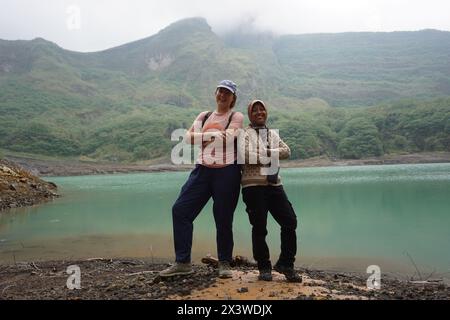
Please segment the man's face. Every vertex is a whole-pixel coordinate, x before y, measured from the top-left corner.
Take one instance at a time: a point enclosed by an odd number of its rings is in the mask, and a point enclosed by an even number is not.
[[[258,126],[264,126],[266,122],[267,118],[267,113],[264,107],[259,103],[255,103],[252,108],[251,117],[251,119],[250,120],[253,125]]]
[[[234,98],[234,96],[232,92],[225,88],[224,88],[221,87],[216,90],[216,101],[218,105],[223,107],[227,107],[231,106],[231,104]]]

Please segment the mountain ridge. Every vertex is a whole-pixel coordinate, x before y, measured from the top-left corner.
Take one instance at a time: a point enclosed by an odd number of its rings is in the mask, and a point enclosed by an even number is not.
[[[431,29],[415,31],[327,33],[313,34],[281,35],[277,36],[266,33],[247,33],[243,30],[221,36],[215,34],[204,18],[188,18],[173,23],[151,36],[104,50],[88,53],[67,50],[50,41],[40,38],[32,40],[0,40],[0,75],[20,70],[34,62],[38,57],[31,55],[41,50],[41,55],[50,55],[53,59],[89,74],[87,79],[101,68],[103,73],[122,72],[141,83],[143,75],[148,80],[153,76],[166,83],[162,86],[173,84],[182,85],[186,81],[198,79],[204,83],[204,88],[197,86],[189,95],[193,96],[204,95],[201,99],[202,103],[212,101],[206,97],[206,89],[225,77],[236,79],[246,100],[256,94],[269,99],[275,95],[297,99],[320,98],[335,106],[373,105],[388,100],[393,101],[414,95],[431,97],[450,95],[450,88],[446,85],[450,72],[450,54],[450,32]],[[348,94],[329,93],[341,89],[343,85],[357,85],[361,90],[352,89]],[[425,74],[424,80],[418,73],[430,67],[438,74],[438,79],[431,79],[435,76]],[[414,66],[424,57],[435,60],[435,66],[426,61],[421,65]],[[389,90],[390,84],[383,86],[376,81],[392,81],[393,90]],[[412,81],[418,83],[412,91],[404,84]],[[28,61],[23,62],[19,56],[28,54]],[[428,87],[421,90],[415,88],[423,84]],[[190,73],[197,73],[196,77],[186,77]],[[409,68],[415,75],[404,73]],[[403,72],[399,78],[394,72]],[[410,59],[399,63],[399,59]],[[167,73],[159,73],[163,68]],[[319,85],[312,80],[320,80]],[[322,53],[328,51],[328,57]],[[409,47],[412,52],[405,52]],[[265,91],[260,88],[271,88]],[[43,67],[51,68],[48,64]]]
[[[262,99],[278,113],[274,123],[298,117],[296,126],[302,125],[310,131],[302,136],[286,127],[287,132],[314,147],[293,153],[298,155],[318,156],[327,150],[332,154],[338,154],[339,131],[345,127],[348,112],[345,107],[363,107],[381,105],[395,105],[397,101],[410,100],[413,109],[434,99],[436,108],[441,109],[450,93],[450,32],[429,30],[408,32],[289,35],[277,36],[265,33],[254,33],[241,30],[221,36],[217,35],[203,18],[191,18],[175,22],[154,35],[102,51],[85,53],[66,50],[42,38],[31,40],[0,40],[0,147],[17,151],[62,155],[87,155],[93,158],[127,159],[164,156],[172,144],[169,132],[178,127],[187,128],[197,112],[214,108],[214,88],[221,79],[233,79],[238,85],[238,98],[236,110],[245,112],[246,104],[254,98]],[[408,147],[406,133],[402,132],[397,136],[388,138],[385,150],[392,150],[391,145],[416,152],[424,149],[424,139],[419,139]],[[319,129],[311,127],[311,111],[328,120]],[[439,135],[432,144],[439,150],[445,149],[446,139]],[[383,146],[378,145],[368,153],[375,156],[382,152]],[[381,129],[381,123],[379,129],[368,123],[368,133]],[[149,145],[159,145],[150,152]],[[335,107],[342,107],[346,110],[336,111]],[[445,123],[435,127],[444,129]],[[309,118],[310,122],[303,122],[303,118]],[[302,143],[294,142],[301,149]],[[335,119],[328,118],[335,113]],[[145,131],[151,126],[152,132]]]

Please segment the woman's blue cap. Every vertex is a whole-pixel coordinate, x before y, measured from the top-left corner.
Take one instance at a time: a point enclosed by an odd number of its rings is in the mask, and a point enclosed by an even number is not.
[[[222,80],[217,87],[218,88],[225,88],[232,92],[234,94],[236,94],[237,88],[237,86],[233,81],[229,80]]]

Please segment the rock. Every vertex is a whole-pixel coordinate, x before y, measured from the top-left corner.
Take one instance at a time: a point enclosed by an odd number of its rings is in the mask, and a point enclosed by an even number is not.
[[[162,278],[158,275],[158,276],[154,278],[156,279],[153,279],[153,284],[156,284],[162,281]]]
[[[113,284],[109,285],[106,289],[107,292],[110,292],[117,289],[117,285]]]
[[[57,185],[55,183],[51,182],[47,182],[50,186],[56,189],[57,187]]]
[[[183,289],[179,291],[180,295],[184,296],[185,295],[189,295],[191,291],[190,289]]]
[[[3,197],[2,202],[0,206],[0,210],[36,204],[40,202],[47,201],[53,197],[58,197],[54,192],[56,189],[45,181],[33,176],[28,172],[18,166],[11,161],[2,159],[0,162],[0,188],[2,192],[6,190],[6,197]]]
[[[0,166],[0,170],[4,172],[5,174],[16,177],[17,176],[19,175],[14,171],[10,169],[10,168],[6,166],[2,166],[1,168]]]
[[[238,291],[236,292],[240,293],[244,293],[249,291],[247,287],[243,287],[236,290]]]

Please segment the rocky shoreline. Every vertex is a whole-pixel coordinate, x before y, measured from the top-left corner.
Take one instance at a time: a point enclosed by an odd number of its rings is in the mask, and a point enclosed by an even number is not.
[[[31,174],[13,162],[6,160],[0,160],[0,211],[7,209],[32,205],[51,200],[59,196],[57,193],[57,187],[54,183],[45,181]]]
[[[423,153],[409,154],[387,155],[362,159],[335,159],[324,156],[312,158],[304,160],[290,160],[281,162],[282,167],[319,167],[342,166],[380,165],[410,164],[442,163],[450,163],[450,152],[425,152]]]
[[[156,164],[151,165],[135,164],[105,163],[59,160],[42,160],[30,158],[13,156],[6,156],[7,159],[19,165],[35,175],[44,177],[47,176],[73,176],[90,175],[111,174],[134,173],[156,172],[177,171],[185,171],[194,167],[191,165]]]
[[[131,164],[109,163],[102,163],[70,160],[43,160],[9,155],[5,158],[24,168],[36,176],[69,176],[90,175],[107,174],[130,173],[160,172],[175,171],[185,171],[193,169],[194,165],[177,165],[171,164],[169,160],[159,164]],[[431,152],[424,153],[397,155],[386,155],[378,157],[354,160],[347,160],[330,158],[326,156],[299,160],[290,160],[281,162],[281,166],[285,168],[323,167],[334,166],[382,165],[397,164],[443,163],[450,163],[450,152]]]
[[[91,259],[70,261],[20,262],[10,265],[0,265],[0,300],[26,300],[30,299],[47,300],[199,300],[450,300],[450,288],[446,283],[435,281],[410,282],[383,276],[380,290],[368,290],[366,286],[367,275],[330,272],[318,270],[298,269],[303,278],[303,283],[287,283],[283,276],[274,271],[274,280],[270,282],[258,281],[256,268],[249,266],[240,266],[233,269],[233,279],[218,279],[214,267],[206,265],[194,265],[194,275],[175,277],[163,280],[157,274],[169,264],[133,259],[114,259],[92,258]],[[68,279],[67,268],[72,265],[77,265],[81,272],[81,289],[68,289],[66,285]]]

